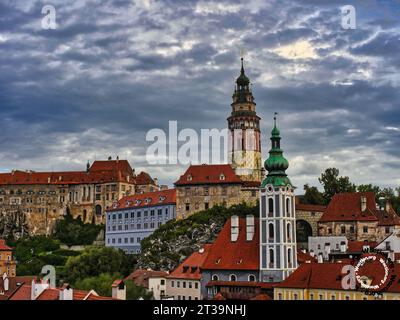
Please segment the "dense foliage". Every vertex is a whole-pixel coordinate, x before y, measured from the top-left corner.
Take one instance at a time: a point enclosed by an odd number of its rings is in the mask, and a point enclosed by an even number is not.
[[[54,237],[58,239],[63,243],[69,246],[76,245],[89,245],[93,243],[101,230],[105,227],[101,225],[91,224],[86,224],[82,222],[80,218],[74,219],[71,215],[67,214],[65,218],[57,222],[54,233]]]
[[[82,280],[89,277],[96,277],[103,273],[109,273],[111,274],[117,271],[121,273],[123,276],[127,276],[133,269],[135,262],[134,257],[126,254],[123,251],[108,247],[91,247],[86,249],[78,256],[69,258],[65,266],[65,281],[71,284]]]
[[[68,257],[77,255],[80,253],[73,251],[60,249],[60,242],[52,237],[40,236],[32,236],[34,237],[23,238],[16,241],[9,241],[8,244],[14,248],[14,258],[17,262],[17,275],[39,275],[43,266],[46,265],[54,265],[60,276],[63,272],[63,268],[68,258]]]
[[[222,205],[213,207],[194,214],[186,219],[180,220],[173,220],[157,229],[152,235],[142,240],[141,245],[141,253],[138,259],[138,267],[147,268],[166,270],[172,270],[185,258],[206,243],[212,243],[222,228],[227,219],[234,214],[242,217],[251,214],[257,217],[259,213],[259,206],[251,206],[244,204],[235,205],[228,208]]]

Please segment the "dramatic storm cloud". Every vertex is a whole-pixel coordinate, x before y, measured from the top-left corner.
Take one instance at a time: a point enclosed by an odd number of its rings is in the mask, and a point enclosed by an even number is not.
[[[172,184],[184,170],[185,166],[173,165],[157,166],[146,163],[146,133],[153,128],[168,129],[168,120],[177,120],[179,129],[226,128],[235,78],[240,71],[240,48],[246,49],[245,63],[246,73],[251,79],[258,112],[262,118],[263,158],[267,156],[273,112],[278,111],[283,147],[290,164],[288,172],[300,192],[304,183],[318,185],[317,178],[325,168],[335,166],[357,183],[373,183],[384,186],[398,186],[400,163],[400,6],[398,1],[364,0],[347,2],[357,9],[356,29],[342,29],[342,1],[310,0],[191,1],[121,0],[53,0],[51,4],[56,8],[56,30],[42,29],[42,9],[48,2],[29,0],[1,0],[0,7],[0,170],[22,169],[49,170],[84,169],[87,160],[104,159],[110,155],[128,159],[137,170],[147,170],[163,183]]]

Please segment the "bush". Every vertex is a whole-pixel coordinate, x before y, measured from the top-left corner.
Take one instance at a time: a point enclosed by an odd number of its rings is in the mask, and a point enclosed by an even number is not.
[[[112,274],[116,271],[120,272],[123,276],[127,276],[134,266],[134,258],[124,253],[123,251],[108,247],[99,248],[93,247],[84,250],[81,255],[74,257],[70,257],[65,265],[66,275],[65,274],[66,281],[72,284],[79,280],[89,277],[96,277],[103,273],[108,273]]]
[[[89,245],[93,243],[101,230],[105,227],[101,225],[89,224],[85,224],[79,219],[75,219],[70,215],[66,215],[64,219],[57,222],[55,229],[54,237],[58,239],[63,243],[69,246],[76,245]]]

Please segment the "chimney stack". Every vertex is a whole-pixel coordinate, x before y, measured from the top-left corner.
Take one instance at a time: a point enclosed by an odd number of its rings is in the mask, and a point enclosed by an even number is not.
[[[32,280],[31,289],[31,300],[36,300],[37,297],[45,290],[49,288],[49,284],[48,282],[41,279],[37,284],[35,280]]]
[[[367,207],[367,200],[366,196],[361,196],[361,212],[362,212],[366,211]]]
[[[340,244],[340,250],[342,253],[346,252],[346,242],[344,241],[343,240]]]
[[[3,276],[3,284],[4,292],[7,292],[9,289],[9,281],[8,277],[6,273],[4,273]]]
[[[126,286],[123,280],[115,280],[112,285],[112,298],[122,300],[126,300]]]
[[[239,218],[237,215],[233,215],[232,217],[231,215],[231,240],[232,242],[236,242],[238,238],[239,232]]]
[[[73,290],[68,283],[65,283],[61,288],[59,292],[59,300],[73,300]]]
[[[248,241],[252,241],[254,236],[255,230],[254,216],[252,215],[247,215],[246,218],[246,240]]]

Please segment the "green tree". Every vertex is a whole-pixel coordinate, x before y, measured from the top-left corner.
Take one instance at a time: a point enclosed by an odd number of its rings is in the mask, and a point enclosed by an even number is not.
[[[96,248],[98,247],[92,247],[84,250],[82,254],[76,257],[70,257],[65,266],[66,273],[65,280],[73,285],[76,281],[91,277],[96,277],[103,273],[109,273],[111,274],[117,271],[121,273],[124,276],[128,275],[134,266],[134,261],[132,257],[124,253],[124,251],[108,247]]]
[[[54,237],[58,239],[62,242],[70,246],[73,245],[91,245],[98,235],[100,231],[105,227],[101,225],[89,224],[83,223],[80,218],[75,219],[68,213],[64,218],[64,219],[57,222],[55,229]]]
[[[374,192],[374,193],[378,199],[381,189],[379,188],[381,187],[370,184],[363,184],[358,186],[357,187],[357,191],[360,192]]]
[[[349,177],[345,176],[339,176],[339,169],[335,168],[329,168],[325,170],[325,171],[318,180],[323,185],[324,191],[323,195],[325,204],[328,204],[332,198],[336,193],[355,192],[356,190],[356,185],[350,182]]]
[[[126,282],[125,280],[126,290],[126,299],[129,300],[139,300],[137,299],[142,298],[145,300],[152,300],[153,296],[152,292],[141,286],[136,285],[132,280],[127,280]]]
[[[323,205],[324,203],[324,199],[323,194],[316,188],[318,187],[312,186],[311,187],[307,184],[305,184],[304,187],[305,194],[302,200],[303,203],[308,204],[319,205]]]
[[[83,290],[89,291],[93,289],[97,293],[102,296],[112,296],[112,288],[111,288],[113,281],[117,279],[121,279],[121,273],[102,273],[97,276],[89,277],[83,279],[79,279],[74,283],[73,287],[74,289]]]

